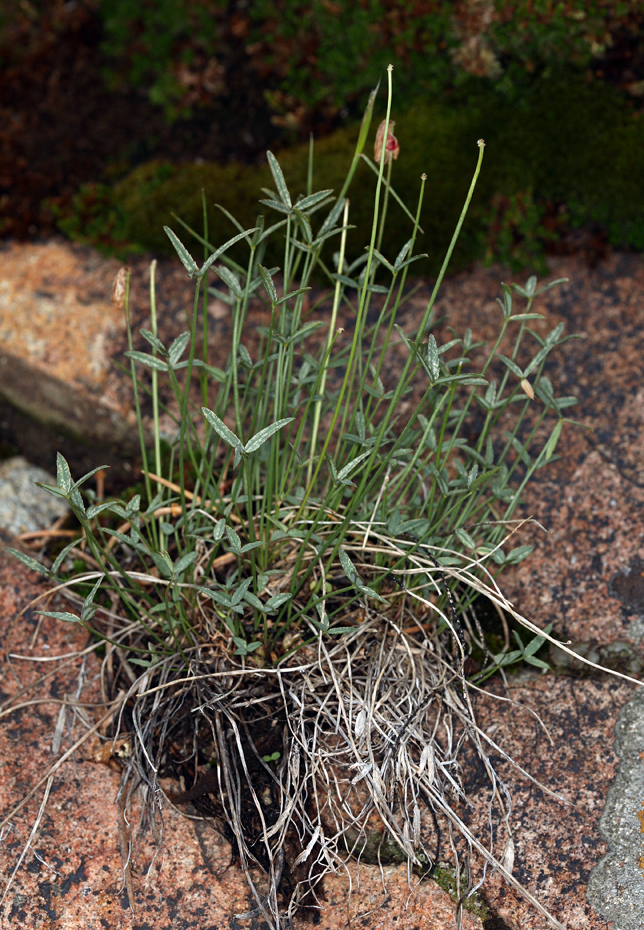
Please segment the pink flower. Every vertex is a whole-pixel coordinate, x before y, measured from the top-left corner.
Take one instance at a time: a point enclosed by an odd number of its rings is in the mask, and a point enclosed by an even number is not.
[[[393,133],[395,122],[391,120],[389,123],[386,142],[384,140],[386,120],[383,120],[380,124],[377,131],[374,147],[374,160],[379,164],[384,143],[385,152],[384,157],[384,163],[388,164],[397,159],[400,149],[399,143]]]

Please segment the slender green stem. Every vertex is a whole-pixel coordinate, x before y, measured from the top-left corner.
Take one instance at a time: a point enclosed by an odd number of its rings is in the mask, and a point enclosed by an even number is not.
[[[202,326],[202,360],[205,367],[208,363],[208,330],[209,326],[208,309],[208,272],[205,273],[203,287],[203,303]],[[208,215],[205,191],[202,189],[201,193],[202,197],[202,207],[204,236],[204,240],[208,241]],[[204,406],[208,404],[208,376],[204,367],[201,374],[202,397]],[[208,247],[204,242],[204,262],[208,257]]]
[[[186,370],[186,378],[181,410],[180,434],[179,443],[179,480],[182,510],[185,515],[188,510],[187,501],[185,493],[185,475],[184,470],[188,423],[189,419],[188,413],[190,388],[193,364],[196,350],[196,335],[200,290],[203,279],[199,278],[196,285],[191,324],[191,333],[189,355]]]
[[[148,464],[146,439],[142,421],[138,384],[134,358],[130,358],[130,366],[133,389],[136,419],[138,428],[145,485],[148,500],[152,500],[151,487],[148,472]],[[128,345],[129,352],[133,352],[133,342],[129,303],[130,295],[130,273],[128,269],[126,274],[124,304],[126,322]]]
[[[340,280],[336,280],[335,285],[334,296],[329,327],[327,334],[326,349],[326,359],[328,360],[330,346],[337,336],[336,331],[337,315],[343,286]],[[314,417],[310,447],[310,455],[306,481],[307,487],[311,487],[313,464],[317,442],[317,438],[322,406],[322,398],[316,404],[314,410]],[[349,200],[347,199],[344,204],[340,250],[337,269],[338,275],[343,274],[349,209]],[[327,366],[325,362],[319,389],[320,395],[324,395],[327,373]]]
[[[383,146],[380,163],[380,171],[375,196],[372,230],[364,281],[364,285],[361,292],[357,318],[346,371],[332,418],[331,424],[311,482],[307,487],[302,504],[298,513],[298,519],[301,514],[312,491],[329,446],[351,375],[353,368],[353,363],[358,343],[360,339],[365,306],[367,301],[368,287],[377,231],[381,185],[380,181],[383,175],[385,155],[385,146]],[[390,119],[392,96],[392,77],[393,65],[388,65],[388,94],[387,111],[385,125],[385,139]]]

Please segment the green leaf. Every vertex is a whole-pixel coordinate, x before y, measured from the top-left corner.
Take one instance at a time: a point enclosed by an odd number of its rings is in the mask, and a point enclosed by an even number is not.
[[[51,573],[44,565],[27,555],[11,547],[7,547],[6,550],[29,569],[37,572],[47,577],[50,577]]]
[[[275,305],[278,306],[291,299],[295,298],[301,294],[311,290],[311,287],[302,287],[275,301]],[[313,326],[317,327],[324,324],[320,323],[312,323],[306,324],[308,327]]]
[[[520,460],[528,467],[532,467],[532,460],[526,448],[517,437],[510,437],[512,446],[517,453]]]
[[[337,223],[343,211],[346,198],[342,197],[335,204],[324,221],[320,229],[319,236],[323,236],[333,230]]]
[[[381,285],[373,284],[369,284],[367,287],[367,291],[371,293],[385,294],[389,294],[390,288]]]
[[[267,293],[272,306],[276,306],[278,301],[278,296],[269,271],[263,266],[259,264],[258,268]]]
[[[258,649],[262,645],[261,642],[256,642],[248,644],[245,640],[237,636],[233,636],[233,640],[238,649],[234,650],[236,655],[246,655]]]
[[[229,240],[215,251],[206,261],[198,273],[200,277],[206,272],[215,261],[231,247],[243,238],[249,239],[247,238],[256,231],[256,228],[251,228],[240,233]]]
[[[148,554],[147,548],[139,541],[140,539],[139,534],[132,530],[129,536],[113,529],[103,528],[103,532],[107,535],[115,538],[139,552],[146,555]]]
[[[227,285],[238,300],[242,299],[243,295],[243,290],[240,281],[234,273],[224,265],[218,265],[216,271],[219,276]]]
[[[241,551],[241,540],[237,533],[232,527],[226,526],[225,529],[226,535],[231,546],[238,551]]]
[[[561,284],[569,283],[569,278],[565,277],[563,278],[557,279],[542,287],[535,291],[535,297]]]
[[[544,669],[549,670],[550,666],[545,662],[539,659],[526,655],[525,658],[526,663],[528,663],[534,666]]]
[[[57,456],[57,485],[67,494],[69,494],[72,488],[73,483],[71,473],[67,462],[63,456],[58,451]]]
[[[97,581],[83,603],[81,610],[81,617],[80,615],[81,622],[88,622],[96,611],[97,607],[93,606],[94,598],[100,586],[105,579],[102,575]]]
[[[351,584],[357,587],[359,586],[363,586],[362,580],[360,576],[348,555],[343,549],[339,549],[338,555],[344,572]]]
[[[281,593],[271,597],[264,605],[266,609],[272,610],[276,610],[293,597],[287,593]]]
[[[220,605],[228,608],[232,608],[231,600],[229,596],[219,591],[201,586],[196,586],[199,591],[207,596],[212,600]]]
[[[208,422],[219,436],[222,439],[236,450],[243,451],[244,447],[240,439],[225,424],[214,412],[203,406],[201,409],[204,416]]]
[[[440,366],[438,349],[435,337],[434,338],[433,334],[429,336],[427,348],[427,363],[433,379],[435,382],[440,376]]]
[[[258,202],[264,205],[277,211],[286,214],[290,214],[290,209],[283,204],[278,200],[271,200],[263,199]]]
[[[550,351],[550,347],[546,346],[540,350],[527,366],[524,372],[524,376],[526,377],[534,371],[546,357]]]
[[[243,344],[239,344],[239,353],[242,366],[248,368],[249,370],[253,368],[253,364],[252,359],[247,348]]]
[[[334,192],[330,189],[306,196],[298,200],[296,206],[300,211],[304,211],[316,205]]]
[[[334,273],[330,276],[333,280],[338,281],[348,287],[359,289],[359,285],[357,281],[343,274]]]
[[[102,465],[93,469],[89,472],[72,484],[72,490],[79,487],[99,471],[110,468],[110,465]]]
[[[362,584],[355,585],[359,591],[363,594],[380,602],[389,606],[389,602],[381,596],[372,588]]]
[[[168,226],[163,226],[164,230],[168,236],[179,257],[189,274],[190,278],[199,277],[199,269],[196,263],[186,248],[172,230]]]
[[[504,363],[515,375],[521,379],[525,377],[524,373],[514,361],[499,353],[498,358],[500,358]]]
[[[167,353],[165,347],[161,341],[157,336],[147,329],[141,328],[139,332],[153,348],[160,352],[165,356]]]
[[[476,549],[476,543],[472,536],[468,533],[462,528],[458,528],[454,531],[459,540],[468,548],[473,550]]]
[[[245,599],[246,594],[252,582],[252,578],[249,577],[242,582],[233,593],[231,601],[232,605],[240,604],[243,599]]]
[[[199,271],[199,278],[206,273],[212,264],[214,262],[237,242],[241,239],[248,239],[251,234],[255,232],[255,228],[254,225],[252,229],[247,229],[230,239],[222,245],[206,259]]]
[[[289,423],[295,418],[284,418],[266,427],[253,436],[245,445],[244,450],[248,455],[256,451],[275,433]]]
[[[384,266],[394,275],[396,274],[396,270],[392,264],[376,249],[374,247],[373,253],[381,264]]]
[[[241,234],[245,234],[242,226],[239,222],[225,207],[220,204],[214,204],[227,218],[237,229]],[[249,243],[252,240],[248,239]]]
[[[71,489],[68,496],[68,500],[71,507],[76,512],[76,516],[80,519],[86,519],[85,507],[78,488],[74,485]]]
[[[562,322],[557,325],[546,337],[544,343],[544,347],[548,347],[551,348],[558,344],[559,341],[564,329],[564,323]]]
[[[251,542],[246,544],[242,546],[240,552],[243,554],[253,550],[264,545],[263,541],[257,541]]]
[[[345,480],[356,466],[363,460],[371,455],[373,451],[368,450],[351,461],[344,466],[337,475],[336,481],[341,482]]]
[[[524,653],[526,657],[534,655],[543,645],[546,641],[546,637],[542,635],[537,635],[525,648]],[[544,633],[549,634],[551,633],[553,624],[549,623],[544,629]]]
[[[185,554],[176,561],[174,565],[174,571],[175,577],[179,575],[190,565],[197,559],[197,552],[193,551]]]
[[[139,362],[159,371],[168,372],[168,364],[164,361],[154,356],[135,350],[125,352],[126,357]]]
[[[57,574],[60,567],[70,551],[78,544],[79,540],[75,540],[63,548],[63,549],[58,555],[52,566],[51,571],[53,575]]]
[[[522,658],[522,651],[516,650],[505,654],[500,654],[494,657],[495,663],[500,667],[506,666],[516,662]]]
[[[377,86],[370,93],[367,105],[365,109],[361,123],[358,139],[356,144],[355,155],[361,154],[365,146],[371,122],[375,100],[380,86],[380,80]]]
[[[170,366],[174,366],[179,360],[190,340],[190,334],[186,332],[176,338],[171,345],[168,351],[168,358]]]
[[[226,380],[226,376],[225,372],[218,368],[204,364],[203,368],[213,379],[220,383],[224,383]]]
[[[135,494],[126,505],[125,510],[126,514],[129,516],[136,514],[140,511],[141,499],[141,494]]]
[[[410,248],[412,243],[410,238],[402,247],[399,252],[394,262],[394,267],[396,271],[400,270],[401,264],[405,259]]]
[[[508,553],[506,560],[509,563],[516,564],[528,557],[534,550],[534,546],[528,545],[524,545],[515,548]]]
[[[562,432],[563,424],[563,419],[560,419],[555,426],[551,435],[544,449],[544,456],[546,463],[552,458]]]
[[[418,253],[420,254],[411,257],[402,262],[399,266],[396,266],[396,271],[398,272],[413,263],[419,260],[429,257],[427,253]]]
[[[155,552],[151,552],[150,555],[161,574],[167,578],[171,578],[173,573],[173,563],[168,554],[164,549],[159,553]]]
[[[35,612],[40,615],[45,616],[51,617],[62,620],[67,622],[80,623],[80,618],[76,615],[74,615],[68,612],[55,612],[36,610]]]
[[[264,605],[258,597],[254,593],[247,591],[244,598],[246,602],[251,606],[257,610],[264,612]]]
[[[175,501],[178,500],[178,497],[171,498],[164,501],[164,491],[159,491],[155,497],[149,502],[144,515],[150,515],[164,503],[168,506]]]
[[[310,223],[305,214],[300,211],[297,207],[293,207],[293,213],[297,219],[299,225],[307,245],[310,246],[313,241],[312,233]]]
[[[278,194],[284,205],[290,211],[292,207],[292,201],[284,177],[282,170],[275,156],[269,151],[267,151],[267,158],[272,175],[276,185]]]
[[[504,317],[507,320],[512,316],[512,292],[510,286],[502,282],[503,300],[497,298],[497,302],[503,311]]]

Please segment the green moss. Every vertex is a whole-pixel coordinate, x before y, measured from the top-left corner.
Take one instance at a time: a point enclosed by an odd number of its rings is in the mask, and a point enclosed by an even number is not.
[[[538,82],[521,100],[511,103],[488,89],[450,103],[418,101],[396,122],[401,151],[391,181],[405,203],[414,212],[423,172],[428,178],[417,249],[427,252],[430,259],[415,266],[417,273],[436,274],[466,194],[477,155],[477,138],[486,139],[486,153],[480,180],[452,262],[453,271],[475,259],[502,260],[517,265],[538,267],[548,235],[542,221],[548,203],[566,204],[572,225],[595,219],[605,225],[614,246],[644,249],[644,123],[616,91],[572,73],[563,73]],[[198,256],[202,250],[178,224],[173,212],[198,231],[202,228],[201,189],[206,191],[212,242],[219,244],[237,231],[213,205],[218,201],[246,227],[254,226],[257,215],[268,211],[259,202],[262,187],[274,185],[267,164],[256,166],[204,164],[175,166],[156,161],[140,166],[113,188],[113,208],[121,219],[118,236],[158,254],[172,252],[162,227],[170,224]],[[357,128],[353,125],[315,143],[314,189],[340,189],[353,154]],[[354,257],[361,253],[371,229],[375,177],[366,165],[360,165],[349,191],[351,206],[350,222],[357,227],[349,236],[348,251]],[[305,192],[308,146],[301,145],[277,153],[292,195]],[[394,256],[410,235],[411,223],[397,204],[390,201],[384,253]],[[281,264],[279,235],[266,261]]]
[[[373,833],[361,839],[354,830],[347,830],[343,837],[348,852],[366,862],[372,864],[385,863],[407,863],[407,857],[404,851],[390,836],[384,837],[379,833]],[[456,871],[451,865],[439,861],[431,876],[450,896],[456,904],[458,900],[456,893]],[[464,909],[485,920],[488,915],[488,909],[478,894],[473,894],[463,904]],[[420,874],[430,867],[431,863],[423,853],[419,851],[418,856],[423,869],[417,867],[413,870]],[[465,887],[465,874],[461,874],[461,887]]]
[[[432,877],[450,896],[455,903],[459,902],[456,893],[456,872],[455,868],[445,863],[439,863],[436,868]],[[471,913],[479,917],[481,921],[485,921],[489,915],[488,909],[480,896],[476,892],[463,902],[463,908]],[[464,873],[461,876],[461,888],[465,887],[466,877]]]

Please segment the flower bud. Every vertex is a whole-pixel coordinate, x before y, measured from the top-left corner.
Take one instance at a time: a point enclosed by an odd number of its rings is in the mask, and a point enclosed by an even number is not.
[[[123,309],[125,301],[127,286],[127,279],[131,272],[127,265],[119,269],[114,279],[112,287],[112,302],[119,310]]]
[[[377,131],[374,147],[374,159],[376,163],[380,162],[383,147],[383,143],[385,148],[384,159],[384,163],[388,164],[397,159],[400,149],[399,144],[393,133],[395,125],[395,121],[390,121],[388,128],[386,142],[384,138],[385,134],[386,120],[383,120],[380,124]]]

